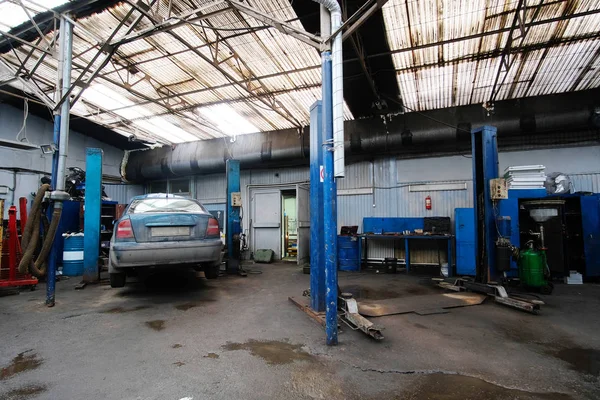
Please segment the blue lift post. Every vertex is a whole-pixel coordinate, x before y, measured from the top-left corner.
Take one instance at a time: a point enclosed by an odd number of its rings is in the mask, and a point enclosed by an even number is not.
[[[83,281],[87,283],[93,282],[97,280],[98,270],[99,246],[101,225],[102,188],[102,166],[103,150],[95,148],[86,148],[86,171],[84,217],[84,270]]]
[[[230,159],[226,161],[226,176],[227,188],[226,211],[226,241],[228,252],[227,264],[226,267],[227,273],[236,274],[240,272],[240,246],[241,224],[240,214],[241,204],[234,205],[234,197],[241,199],[240,190],[240,164],[239,160],[234,160]]]
[[[325,311],[325,288],[323,238],[323,184],[321,181],[321,169],[323,162],[322,146],[324,141],[323,137],[322,120],[322,101],[317,101],[312,106],[310,110],[310,219],[311,234],[310,253],[310,280],[311,308],[317,312],[321,312]]]
[[[323,221],[324,231],[323,244],[325,264],[325,283],[326,291],[325,295],[326,307],[326,345],[337,345],[338,341],[337,303],[338,299],[337,280],[337,227],[336,184],[334,175],[333,116],[332,81],[332,66],[331,53],[327,51],[322,53],[322,94],[323,98],[322,102],[323,136],[322,151],[324,168],[323,187]]]
[[[497,237],[494,212],[492,204],[489,181],[498,177],[498,168],[497,132],[495,127],[489,126],[482,127],[472,130],[471,140],[472,146],[474,210],[475,222],[476,275],[476,280],[485,284],[498,278],[495,266],[495,257],[496,249],[495,244]]]

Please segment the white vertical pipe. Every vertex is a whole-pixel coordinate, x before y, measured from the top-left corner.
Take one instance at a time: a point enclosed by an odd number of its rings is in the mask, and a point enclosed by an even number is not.
[[[61,106],[61,117],[59,151],[57,174],[57,180],[55,189],[59,191],[64,191],[65,187],[65,175],[67,159],[69,132],[70,99],[68,97]],[[66,93],[69,89],[71,81],[72,55],[72,48],[73,26],[69,21],[63,18],[60,25],[64,25],[64,39],[62,42],[64,45],[63,57],[62,84],[62,93]]]
[[[344,145],[344,107],[343,84],[343,63],[342,40],[342,32],[338,32],[338,34],[333,38],[331,47],[332,59],[332,87],[333,109],[333,129],[334,151],[334,176],[337,178],[345,176]],[[330,10],[331,32],[337,31],[342,24],[342,16],[340,4],[335,0],[313,0]],[[321,25],[322,31],[325,26]],[[321,31],[322,36],[326,35]]]

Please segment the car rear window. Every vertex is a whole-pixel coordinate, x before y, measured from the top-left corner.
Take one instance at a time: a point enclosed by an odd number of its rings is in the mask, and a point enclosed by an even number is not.
[[[190,199],[172,198],[147,198],[145,199],[140,199],[132,201],[128,212],[133,214],[146,213],[174,212],[189,213],[207,213],[206,209],[198,203]]]

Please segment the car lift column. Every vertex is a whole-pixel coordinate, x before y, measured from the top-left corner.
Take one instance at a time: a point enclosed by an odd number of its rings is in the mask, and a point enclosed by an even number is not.
[[[84,268],[83,281],[86,283],[96,282],[98,275],[98,264],[100,240],[101,220],[102,194],[102,166],[103,150],[96,148],[86,148],[86,168],[85,191],[84,214]]]
[[[498,166],[497,133],[496,128],[491,126],[485,126],[472,130],[471,136],[472,150],[474,208],[476,228],[475,232],[476,270],[476,278],[478,282],[487,283],[494,280],[496,275],[495,266],[495,243],[497,236],[495,224],[495,219],[490,190],[490,180],[498,177]]]
[[[240,181],[240,164],[239,160],[232,160],[230,159],[226,161],[226,180],[227,184],[226,213],[226,240],[228,255],[226,266],[226,272],[232,274],[238,274],[240,271],[240,257],[241,259],[240,248],[241,223],[240,214],[241,204]]]
[[[323,161],[322,146],[324,141],[323,137],[322,116],[322,101],[317,101],[312,106],[310,110],[310,230],[311,234],[310,251],[310,279],[311,307],[314,312],[325,312],[325,293],[326,295],[324,268],[325,262],[323,244],[323,174]]]

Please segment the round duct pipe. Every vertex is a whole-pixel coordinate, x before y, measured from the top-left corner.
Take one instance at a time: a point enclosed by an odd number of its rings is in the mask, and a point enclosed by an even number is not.
[[[225,171],[225,160],[231,158],[239,160],[242,168],[282,166],[307,164],[309,156],[308,129],[303,136],[295,129],[236,136],[234,143],[227,139],[216,139],[185,143],[174,146],[144,151],[136,151],[129,154],[124,178],[129,181],[136,182],[182,176],[220,172]],[[496,126],[500,137],[525,134],[523,121],[515,107],[511,108],[496,104],[494,116],[486,117],[484,109],[479,106],[461,107],[460,115],[444,110],[436,110],[425,113],[409,113],[397,116],[385,122],[379,118],[349,121],[345,125],[345,151],[350,158],[358,156],[375,156],[385,153],[401,152],[405,149],[420,145],[435,151],[436,144],[463,143],[470,139],[470,135],[457,135],[457,126],[464,129],[470,125],[474,128],[484,125]],[[538,112],[532,115],[535,121],[535,131],[539,133],[588,128],[590,123],[590,109],[586,106],[575,110],[559,112]],[[532,126],[525,124],[526,132]]]

